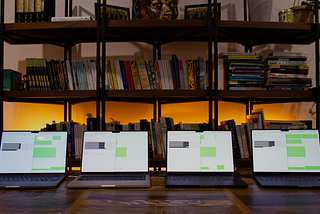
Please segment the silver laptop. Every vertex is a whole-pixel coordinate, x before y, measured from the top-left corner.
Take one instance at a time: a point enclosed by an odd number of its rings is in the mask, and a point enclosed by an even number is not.
[[[2,133],[0,149],[0,189],[13,188],[55,188],[62,182],[66,175],[67,140],[67,131],[59,131],[51,132],[47,131],[43,132],[19,131],[3,131]]]
[[[248,185],[235,173],[232,143],[232,136],[231,131],[175,131],[171,130],[167,132],[167,164],[166,187],[247,187]]]
[[[81,165],[81,174],[68,184],[68,188],[117,188],[140,187],[150,187],[149,163],[148,142],[148,131],[85,131],[84,135]]]
[[[253,175],[258,184],[264,187],[320,187],[320,158],[319,135],[318,130],[304,130],[252,130],[253,166]]]

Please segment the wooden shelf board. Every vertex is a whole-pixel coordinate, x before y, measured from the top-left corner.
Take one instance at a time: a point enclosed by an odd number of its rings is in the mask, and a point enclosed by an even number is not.
[[[140,41],[142,42],[153,43],[159,41],[169,42],[174,41],[202,41],[207,42],[208,38],[208,33],[206,30],[207,24],[207,20],[107,20],[107,27],[108,30],[106,34],[107,42],[123,42],[121,41],[134,42]],[[218,42],[230,42],[256,44],[272,43],[291,44],[311,44],[315,39],[313,30],[315,24],[307,23],[292,23],[270,22],[236,21],[218,21],[218,26],[219,30],[218,37]],[[96,42],[96,21],[73,21],[71,22],[9,23],[5,25],[5,31],[4,38],[7,43],[12,44],[54,44],[58,45],[71,44],[78,42]]]

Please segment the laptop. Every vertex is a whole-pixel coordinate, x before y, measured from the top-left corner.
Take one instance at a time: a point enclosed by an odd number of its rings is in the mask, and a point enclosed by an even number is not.
[[[80,175],[78,176],[68,184],[68,188],[119,188],[142,187],[150,187],[148,139],[148,131],[85,131],[84,134]]]
[[[263,187],[314,187],[312,188],[320,187],[320,159],[319,136],[318,130],[304,129],[298,130],[252,130],[251,134],[252,136],[253,178]]]
[[[3,131],[2,134],[0,148],[0,188],[3,189],[38,188],[56,188],[63,181],[66,176],[67,141],[67,131],[34,131],[36,132],[28,131]]]
[[[165,183],[166,187],[243,187],[245,188],[249,186],[235,173],[233,154],[232,139],[231,131],[179,131],[169,130],[167,133],[167,171]]]

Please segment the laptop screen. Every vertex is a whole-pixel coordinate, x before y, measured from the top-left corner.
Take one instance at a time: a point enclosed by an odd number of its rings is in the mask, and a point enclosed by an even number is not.
[[[234,172],[234,168],[232,144],[232,140],[231,131],[205,131],[201,132],[191,131],[167,131],[167,172]]]
[[[320,160],[319,137],[318,130],[256,130],[252,130],[253,154],[253,172],[320,172]]]
[[[147,131],[123,131],[119,132],[105,131],[85,131],[84,135],[81,172],[148,172],[148,133]]]
[[[3,131],[2,134],[0,149],[0,173],[66,173],[67,139],[67,131],[55,132],[51,132],[47,131],[43,132],[15,131]]]

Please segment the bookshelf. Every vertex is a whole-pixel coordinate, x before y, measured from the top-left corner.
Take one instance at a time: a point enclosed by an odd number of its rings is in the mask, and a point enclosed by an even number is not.
[[[161,104],[177,102],[208,101],[214,100],[242,103],[246,105],[250,103],[273,103],[318,101],[319,87],[317,80],[317,85],[313,90],[305,91],[229,91],[225,90],[217,91],[213,94],[211,90],[161,90],[141,91],[121,90],[123,91],[105,90],[104,101],[120,101],[153,103],[157,101]],[[107,20],[106,24],[108,28],[105,37],[108,42],[143,42],[155,46],[179,41],[208,43],[208,21],[203,20]],[[276,44],[289,44],[310,45],[319,39],[315,29],[319,29],[319,25],[308,23],[294,23],[241,21],[217,21],[216,27],[220,30],[215,31],[211,35],[215,42],[224,43],[238,43],[246,47],[250,47],[269,43]],[[97,21],[51,22],[29,23],[12,23],[4,24],[1,33],[5,42],[11,45],[38,44],[50,44],[63,47],[70,47],[79,43],[97,43]],[[3,92],[2,101],[13,102],[49,103],[61,104],[94,101],[100,102],[101,94],[94,90],[86,91],[9,91]],[[152,160],[150,165],[159,166],[166,161]],[[72,165],[77,164],[77,160],[69,160]],[[320,121],[317,116],[317,128]],[[214,112],[218,116],[218,109]],[[237,162],[243,163],[243,159]],[[4,53],[2,49],[2,59]]]

